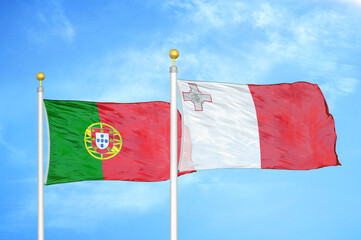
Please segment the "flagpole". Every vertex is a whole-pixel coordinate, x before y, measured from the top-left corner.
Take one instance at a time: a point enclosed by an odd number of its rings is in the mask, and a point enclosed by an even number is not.
[[[36,77],[40,81],[40,85],[37,89],[38,101],[38,240],[44,240],[44,198],[43,167],[44,160],[43,149],[43,96],[44,90],[42,86],[41,85],[43,79],[44,81],[45,75],[41,72],[39,72]]]
[[[179,56],[179,52],[175,49],[169,51],[169,55],[173,60],[173,66],[170,67],[171,96],[170,101],[170,119],[171,123],[170,136],[170,240],[177,240],[177,219],[178,221],[177,212],[177,180],[178,172],[177,149],[177,91],[176,87],[177,83],[177,75],[178,69],[175,65],[175,59]]]

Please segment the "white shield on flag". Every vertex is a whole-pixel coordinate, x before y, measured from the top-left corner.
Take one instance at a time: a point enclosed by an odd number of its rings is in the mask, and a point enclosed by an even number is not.
[[[93,127],[95,128],[91,128],[91,140],[92,148],[98,153],[104,154],[109,152],[113,149],[114,143],[114,131],[113,129],[105,128],[99,128]]]
[[[96,146],[100,149],[104,149],[108,147],[109,143],[109,133],[103,133],[97,132],[96,135],[96,140],[95,138],[96,144]]]

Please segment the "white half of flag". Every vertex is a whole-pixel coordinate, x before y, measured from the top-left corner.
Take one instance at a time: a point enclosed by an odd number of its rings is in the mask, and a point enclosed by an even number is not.
[[[339,164],[335,150],[336,135],[333,117],[329,114],[326,102],[321,91],[317,85],[304,82],[289,84],[259,85],[231,84],[227,83],[177,80],[182,112],[182,147],[180,155],[180,171],[226,168],[263,168],[286,169],[311,169]]]
[[[182,158],[180,169],[181,171],[190,170],[197,170],[219,168],[261,168],[259,134],[255,107],[249,89],[247,85],[223,84],[212,82],[195,82],[182,80],[178,80],[178,86],[180,94],[182,110],[182,120],[185,137],[188,131],[191,133],[190,138],[183,138],[183,146],[191,147],[191,160]],[[190,149],[183,149],[185,151],[189,153]]]

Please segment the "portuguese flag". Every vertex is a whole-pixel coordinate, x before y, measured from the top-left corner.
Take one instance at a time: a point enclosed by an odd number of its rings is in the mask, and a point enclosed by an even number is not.
[[[47,115],[50,144],[46,185],[88,180],[110,180],[141,181],[150,182],[167,180],[170,176],[170,104],[165,102],[151,102],[126,104],[122,103],[105,103],[73,101],[44,100]],[[181,130],[181,118],[178,112],[178,145],[180,150]],[[182,172],[180,175],[189,172]]]

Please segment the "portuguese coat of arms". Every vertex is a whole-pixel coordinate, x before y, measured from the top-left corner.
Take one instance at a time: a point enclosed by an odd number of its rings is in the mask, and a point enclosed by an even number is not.
[[[91,142],[94,150],[99,153],[106,153],[111,151],[113,147],[114,143],[114,133],[111,129],[103,128],[91,128],[92,140]]]
[[[122,147],[122,142],[123,144],[122,138],[118,131],[110,125],[106,123],[98,122],[99,123],[94,123],[89,126],[86,130],[84,135],[84,139],[85,147],[89,154],[95,158],[102,160],[106,160],[111,158],[117,155],[120,151]]]

